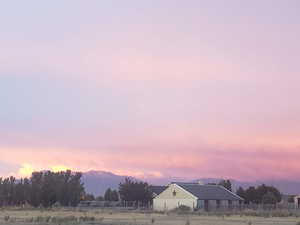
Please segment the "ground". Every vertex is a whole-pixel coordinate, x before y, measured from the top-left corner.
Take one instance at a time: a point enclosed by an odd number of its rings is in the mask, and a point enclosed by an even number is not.
[[[50,224],[57,225],[73,224],[82,225],[92,224],[115,225],[146,225],[150,224],[163,225],[295,225],[300,224],[300,218],[292,217],[271,217],[267,218],[261,217],[254,217],[237,215],[225,216],[219,216],[189,215],[167,214],[152,213],[150,212],[145,213],[129,211],[124,212],[113,210],[72,210],[68,209],[52,210],[37,210],[3,209],[0,212],[0,225],[27,225]]]

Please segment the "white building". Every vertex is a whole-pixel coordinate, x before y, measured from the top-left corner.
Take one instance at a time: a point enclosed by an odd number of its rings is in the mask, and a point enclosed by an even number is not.
[[[298,195],[294,197],[295,208],[298,209],[300,209],[300,195]]]
[[[203,185],[196,183],[172,183],[162,192],[153,199],[153,209],[157,211],[166,211],[174,209],[182,205],[188,206],[192,209],[200,209],[209,210],[231,208],[238,207],[243,203],[244,199],[243,199],[234,193],[228,190],[222,186],[216,185]]]

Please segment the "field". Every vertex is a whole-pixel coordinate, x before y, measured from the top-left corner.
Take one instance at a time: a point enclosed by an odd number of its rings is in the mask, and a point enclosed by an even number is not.
[[[3,209],[0,212],[0,224],[21,225],[34,225],[43,224],[64,225],[70,224],[85,225],[92,224],[115,225],[145,225],[149,224],[164,225],[295,225],[300,224],[300,218],[292,217],[259,217],[239,215],[221,215],[217,216],[213,215],[189,215],[167,214],[153,213],[149,212],[123,211],[124,212],[113,210],[72,210],[68,209],[52,210],[39,210]]]

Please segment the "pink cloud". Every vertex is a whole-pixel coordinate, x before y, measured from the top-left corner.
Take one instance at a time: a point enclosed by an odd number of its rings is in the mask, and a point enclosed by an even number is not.
[[[204,126],[200,129],[198,125],[192,126],[177,125],[164,127],[155,127],[143,131],[139,129],[134,132],[116,133],[115,135],[108,133],[106,138],[98,130],[86,130],[85,135],[81,132],[66,130],[55,142],[48,136],[18,136],[7,133],[2,135],[6,140],[10,137],[12,141],[16,141],[19,145],[6,144],[0,146],[1,159],[8,164],[14,163],[21,166],[27,163],[38,169],[46,169],[58,165],[82,171],[93,170],[105,170],[124,175],[130,175],[148,179],[155,177],[163,178],[174,177],[189,179],[196,179],[200,177],[214,177],[233,178],[243,180],[252,180],[272,178],[277,179],[299,179],[298,172],[300,168],[298,161],[300,156],[299,143],[295,135],[285,135],[269,134],[264,131],[251,132],[242,130],[238,133],[223,132],[223,129],[209,129]]]
[[[92,170],[105,170],[124,175],[131,175],[146,179],[150,179],[154,177],[164,178],[171,177],[179,177],[187,179],[196,179],[200,177],[216,177],[231,178],[243,180],[253,180],[273,178],[276,179],[294,179],[299,178],[298,172],[300,168],[298,161],[300,154],[298,148],[287,148],[281,149],[271,148],[258,148],[254,149],[241,146],[238,148],[232,148],[224,146],[222,148],[211,145],[211,147],[199,144],[192,148],[188,146],[148,146],[140,146],[139,150],[136,148],[124,147],[120,149],[111,151],[108,149],[104,150],[72,149],[28,149],[22,148],[18,149],[0,148],[1,154],[7,163],[13,162],[20,165],[27,163],[31,165],[35,168],[50,168],[56,165],[61,165],[83,171]]]
[[[67,83],[71,85],[61,87],[61,96],[51,99],[53,87],[49,86],[49,93],[42,99],[37,98],[32,111],[23,109],[16,110],[23,93],[33,89],[37,83],[29,84],[21,92],[6,90],[8,96],[16,95],[14,101],[4,96],[3,100],[10,109],[1,117],[9,129],[1,129],[0,155],[4,163],[21,165],[27,163],[39,169],[60,165],[85,171],[91,169],[107,170],[118,173],[144,177],[161,177],[174,176],[189,179],[201,177],[226,177],[242,179],[255,179],[268,177],[281,178],[299,178],[298,171],[300,122],[299,117],[300,107],[295,96],[299,96],[299,34],[296,27],[264,23],[253,20],[250,25],[243,15],[238,21],[236,17],[224,16],[233,23],[226,23],[218,17],[201,13],[195,7],[193,15],[187,15],[184,20],[176,13],[148,19],[129,21],[121,26],[117,24],[104,25],[92,19],[97,24],[81,27],[75,32],[70,32],[62,39],[33,37],[28,39],[22,38],[0,37],[0,76],[45,76],[56,79],[57,83]],[[81,100],[81,104],[73,104],[68,117],[80,110],[84,111],[66,124],[60,108],[55,108],[57,100],[63,99],[64,91],[69,92],[72,85],[79,87],[72,89],[77,95],[65,99]],[[22,128],[16,117],[27,113],[34,121],[26,121],[26,126]],[[34,99],[42,90],[38,89],[28,99]],[[15,122],[16,127],[9,125],[10,121]],[[13,80],[11,84],[13,88],[17,82]],[[41,112],[35,114],[40,108],[45,107]],[[53,103],[47,105],[49,99]]]

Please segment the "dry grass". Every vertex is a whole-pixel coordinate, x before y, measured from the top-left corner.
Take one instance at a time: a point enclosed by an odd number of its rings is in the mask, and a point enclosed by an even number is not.
[[[149,212],[145,213],[133,211],[129,211],[123,212],[115,210],[86,210],[66,209],[44,210],[22,210],[14,208],[16,209],[4,209],[0,210],[0,225],[39,225],[37,224],[45,225],[49,224],[58,225],[72,224],[83,225],[92,224],[115,225],[148,225],[152,224],[161,225],[300,225],[300,219],[295,217],[257,217],[246,215],[197,215],[193,214],[189,215],[185,215],[156,213]]]

